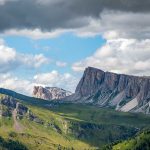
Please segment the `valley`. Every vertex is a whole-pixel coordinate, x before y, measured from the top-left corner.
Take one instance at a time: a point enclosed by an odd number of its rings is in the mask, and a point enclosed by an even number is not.
[[[1,94],[0,98],[1,102],[1,112],[2,112],[0,120],[0,135],[7,141],[11,140],[14,142],[18,142],[24,148],[33,150],[37,148],[37,146],[39,150],[49,150],[54,149],[59,150],[63,149],[70,150],[74,149],[77,150],[87,149],[92,150],[102,149],[104,145],[123,140],[133,137],[140,131],[145,128],[149,128],[150,121],[150,117],[143,114],[138,114],[119,112],[109,108],[99,108],[99,107],[82,104],[60,103],[46,101],[25,96],[21,95],[23,99],[14,98],[18,97],[17,93],[13,94],[8,92],[9,96],[6,94]]]
[[[150,0],[50,0],[0,0],[0,150],[150,150]]]

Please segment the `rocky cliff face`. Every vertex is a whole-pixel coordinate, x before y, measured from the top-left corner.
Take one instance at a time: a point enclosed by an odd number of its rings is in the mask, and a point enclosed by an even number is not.
[[[14,98],[6,95],[4,95],[0,97],[0,116],[4,116],[9,117],[7,116],[12,116],[14,110],[16,109],[16,111],[19,118],[19,116],[23,116],[28,112],[28,108],[24,105],[17,101],[18,100]]]
[[[39,86],[35,86],[33,90],[33,95],[34,97],[43,99],[48,100],[62,99],[72,94],[72,93],[63,89],[55,87],[44,87],[46,88]]]
[[[20,102],[16,99],[10,96],[4,95],[2,96],[0,96],[0,118],[3,117],[12,117],[14,121],[14,125],[16,121],[16,120],[20,120],[24,118],[27,118],[29,120],[39,124],[43,124],[43,120],[41,119],[37,116],[25,105]]]
[[[96,68],[88,67],[85,71],[83,76],[78,85],[75,92],[69,99],[75,102],[90,103],[104,107],[112,107],[118,110],[126,112],[130,111],[133,112],[143,112],[149,115],[150,111],[150,78],[148,77],[140,77],[121,74],[117,74],[109,72],[105,72]]]

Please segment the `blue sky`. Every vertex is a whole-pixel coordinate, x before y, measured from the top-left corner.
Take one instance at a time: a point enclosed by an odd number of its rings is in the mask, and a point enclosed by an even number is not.
[[[24,94],[30,95],[34,85],[51,86],[57,86],[74,92],[75,89],[84,71],[74,71],[72,67],[74,63],[84,59],[91,56],[95,51],[106,43],[106,42],[102,37],[98,35],[90,37],[81,37],[71,32],[67,32],[59,35],[59,36],[51,38],[44,38],[36,39],[24,36],[25,35],[6,35],[0,36],[3,40],[5,49],[11,49],[16,52],[16,56],[9,62],[9,57],[6,63],[4,69],[8,65],[8,70],[4,74],[8,75],[8,77],[2,76],[2,79],[8,83],[2,84],[2,86],[15,90]],[[34,67],[38,62],[38,60],[34,60],[37,55],[42,55],[42,58],[39,59],[40,61],[44,59],[44,61],[40,63],[39,67]],[[22,89],[23,86],[29,86],[30,88],[26,90]],[[17,84],[21,85],[18,88]],[[17,85],[14,87],[15,83]],[[11,54],[11,50],[9,53]],[[27,91],[30,90],[30,92]]]
[[[59,36],[55,38],[47,39],[42,39],[34,40],[34,39],[21,36],[6,36],[3,38],[5,41],[6,45],[10,47],[15,49],[17,52],[26,54],[30,54],[34,55],[37,54],[41,54],[41,53],[49,59],[50,59],[50,63],[43,65],[38,68],[38,70],[33,70],[29,72],[28,76],[34,75],[37,71],[41,73],[44,72],[55,70],[57,70],[61,73],[65,73],[66,72],[70,73],[74,73],[72,69],[72,64],[85,58],[92,55],[95,51],[105,43],[105,41],[101,36],[87,37],[81,37],[77,36],[74,34],[70,33],[66,33]],[[68,63],[65,67],[60,67],[56,65],[56,61]],[[24,77],[26,77],[26,74],[24,74],[23,70],[19,69],[14,73],[16,74],[20,74]]]

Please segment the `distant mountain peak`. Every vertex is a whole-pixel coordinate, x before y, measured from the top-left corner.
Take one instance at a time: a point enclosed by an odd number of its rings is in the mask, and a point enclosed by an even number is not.
[[[71,95],[72,93],[69,91],[67,91],[61,88],[55,87],[46,87],[38,86],[34,86],[33,91],[33,95],[34,97],[43,99],[48,100],[53,100],[58,99],[56,100],[62,99],[66,97]]]

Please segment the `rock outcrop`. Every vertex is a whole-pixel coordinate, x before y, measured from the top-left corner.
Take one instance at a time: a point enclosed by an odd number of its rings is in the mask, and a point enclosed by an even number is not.
[[[78,103],[90,103],[103,107],[111,107],[121,111],[128,112],[128,111],[135,112],[142,112],[148,114],[150,113],[150,78],[148,77],[142,77],[119,74],[109,72],[105,72],[96,68],[88,67],[85,71],[83,76],[78,85],[74,94],[68,98],[67,99]]]
[[[16,99],[12,97],[5,95],[4,96],[0,98],[0,116],[3,117],[13,117],[14,121],[14,125],[16,122],[16,127],[19,126],[19,122],[18,124],[17,120],[20,120],[24,118],[24,117],[31,121],[35,122],[39,124],[44,124],[44,121],[41,119],[36,115],[25,105],[20,102]]]
[[[12,97],[5,95],[7,96],[3,96],[0,100],[0,109],[2,113],[2,116],[11,116],[13,111],[16,110],[17,115],[20,116],[24,116],[28,111],[28,107],[27,107],[19,102],[18,101],[18,100]]]
[[[34,86],[33,92],[33,96],[37,98],[39,98],[47,100],[54,100],[58,99],[56,100],[62,99],[72,94],[72,93],[63,89],[55,87],[45,87],[45,88],[41,86]]]

